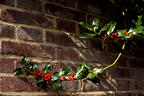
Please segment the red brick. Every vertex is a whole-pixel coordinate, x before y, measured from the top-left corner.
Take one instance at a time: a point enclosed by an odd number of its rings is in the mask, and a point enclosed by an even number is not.
[[[85,13],[81,12],[68,9],[64,8],[63,7],[51,4],[46,4],[46,10],[47,14],[48,14],[60,17],[67,18],[68,19],[72,19],[78,21],[85,21]],[[69,1],[70,2],[73,0]]]
[[[40,1],[36,0],[26,0],[28,1],[22,0],[18,0],[17,3],[17,7],[30,10],[36,11],[40,11],[41,13],[42,9],[42,6]]]
[[[0,72],[3,73],[12,73],[14,69],[14,61],[12,59],[8,59],[2,58],[0,60]]]
[[[68,32],[75,33],[76,33],[75,23],[71,22],[61,19],[57,19],[56,22],[56,29]]]
[[[14,38],[14,29],[15,27],[10,25],[2,24],[0,24],[0,37],[5,37]]]
[[[9,9],[0,9],[0,20],[8,22],[16,23],[21,24],[33,25],[38,26],[49,28],[53,28],[53,18],[46,16],[44,16],[36,14],[26,12],[13,10]]]
[[[117,66],[121,66],[126,67],[128,66],[127,60],[128,61],[127,57],[125,57],[121,56],[117,62],[118,62]]]
[[[52,43],[65,46],[74,46],[75,44],[72,39],[69,35],[65,33],[55,32],[51,32],[47,31],[46,34],[46,40],[48,43]]]
[[[55,0],[55,2],[63,5],[66,6],[74,8],[76,7],[76,0]]]
[[[37,29],[29,28],[23,27],[19,27],[19,29],[18,27],[16,31],[17,31],[18,40],[19,39],[27,41],[33,41],[42,42],[42,38],[43,40],[42,35],[43,32],[41,30]]]
[[[71,49],[57,49],[57,59],[62,60],[78,60],[79,59],[78,54],[79,53],[75,50]]]
[[[129,91],[130,89],[130,82],[127,80],[119,80],[115,81],[117,82],[117,89],[121,91]]]
[[[19,43],[8,41],[2,41],[1,52],[2,54],[6,54],[17,55],[22,56],[26,55],[30,57],[42,57],[51,58],[55,58],[55,54],[54,56],[55,53],[54,48],[47,46],[33,45],[21,43]]]
[[[14,6],[14,4],[15,0],[0,0],[0,4],[11,5],[9,6]]]

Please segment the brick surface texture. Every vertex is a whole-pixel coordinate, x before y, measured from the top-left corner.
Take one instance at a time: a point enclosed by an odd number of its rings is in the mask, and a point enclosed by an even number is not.
[[[109,3],[102,4],[101,0],[0,0],[0,96],[57,96],[57,91],[49,85],[44,89],[35,85],[34,77],[17,77],[13,75],[13,70],[17,67],[22,67],[21,62],[21,58],[25,55],[32,59],[37,66],[39,71],[41,71],[44,63],[49,62],[51,63],[51,68],[50,73],[54,73],[64,67],[68,67],[70,70],[70,74],[74,74],[76,71],[78,66],[83,62],[87,62],[91,68],[99,67],[98,68],[104,67],[112,63],[117,56],[118,50],[114,49],[115,45],[110,45],[104,49],[102,48],[101,39],[98,38],[94,39],[83,39],[79,38],[79,35],[84,32],[91,32],[81,27],[78,23],[82,21],[91,24],[92,20],[96,17],[100,19],[101,23],[100,24],[101,28],[104,25],[112,19],[107,17],[114,15],[109,12],[114,9],[110,8],[106,11],[103,5],[107,5]],[[76,80],[75,82],[69,81],[62,81],[63,86],[62,91],[63,93],[59,96],[144,96],[144,64],[143,55],[144,51],[140,51],[140,53],[129,51],[130,49],[126,48],[126,52],[118,61],[116,66],[104,72],[103,77],[99,85],[96,84],[90,80]]]

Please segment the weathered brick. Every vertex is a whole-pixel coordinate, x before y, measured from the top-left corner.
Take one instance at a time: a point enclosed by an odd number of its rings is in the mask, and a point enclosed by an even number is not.
[[[140,81],[131,81],[130,84],[131,85],[130,88],[132,90],[144,90],[144,86],[143,88],[144,84],[144,81],[138,80]]]
[[[117,62],[118,62],[117,66],[121,66],[126,67],[128,66],[127,60],[128,61],[127,57],[125,57],[121,56]]]
[[[35,82],[34,78],[26,78],[18,77],[20,78],[14,77],[10,77],[4,78],[5,77],[1,78],[1,90],[4,92],[23,92],[21,91],[30,92],[37,92],[38,91],[43,92],[41,91],[45,92],[52,91],[50,92],[55,92],[57,91],[53,89],[52,86],[48,85],[48,88],[42,89],[41,87],[37,87],[35,84]]]
[[[8,41],[2,41],[1,52],[3,54],[9,54],[23,56],[25,55],[35,57],[42,57],[51,58],[55,58],[55,54],[54,56],[55,53],[54,48],[47,46],[33,45],[21,43],[19,43]]]
[[[14,6],[14,4],[15,0],[0,0],[0,4],[11,5],[9,6]]]
[[[53,28],[53,18],[46,16],[44,16],[36,14],[26,12],[13,10],[9,9],[0,9],[0,20],[8,22],[16,23],[21,24],[33,25],[38,26],[49,28]]]
[[[75,23],[71,22],[61,19],[57,19],[56,21],[57,25],[56,24],[56,29],[61,30],[68,32],[75,33],[76,32]]]
[[[55,2],[63,5],[66,6],[74,8],[76,7],[76,0],[55,0]]]
[[[68,9],[64,8],[63,7],[51,4],[46,4],[46,10],[47,14],[53,15],[65,18],[70,19],[72,19],[78,21],[85,21],[85,13],[81,12]],[[69,1],[70,2],[73,0]]]
[[[78,65],[79,64],[66,63],[67,62],[61,63],[57,62],[59,63],[53,63],[51,64],[51,68],[50,72],[52,73],[57,72],[59,72],[61,68],[67,67],[71,70],[70,71],[69,75],[75,73],[77,69]]]
[[[30,10],[36,11],[40,11],[41,13],[42,9],[42,6],[40,1],[38,0],[26,0],[28,1],[22,0],[18,0],[17,3],[17,7]]]
[[[43,39],[42,34],[43,32],[41,30],[37,29],[29,28],[24,27],[21,27],[17,28],[16,32],[17,30],[17,35],[18,39],[28,41],[33,41],[42,42]]]
[[[3,73],[12,73],[14,69],[14,60],[10,59],[1,58],[0,61],[0,72]]]
[[[81,82],[77,80],[78,81],[71,82],[73,81],[62,81],[62,86],[64,87],[62,87],[64,91],[70,91],[68,92],[75,91],[81,91]]]
[[[84,80],[84,86],[85,84],[84,89],[84,91],[88,92],[91,91],[112,91],[117,90],[117,86],[116,81],[112,80],[105,80],[101,79],[101,81],[99,85],[96,84],[89,80]]]
[[[99,39],[91,38],[90,41],[91,46],[90,47],[101,51],[105,51],[104,50],[102,47],[102,41]]]
[[[74,46],[75,44],[73,40],[72,41],[73,38],[69,36],[69,35],[65,33],[55,32],[51,32],[47,31],[46,34],[46,40],[47,42],[56,44],[66,46]]]
[[[1,90],[4,92],[15,92],[28,91],[28,92],[31,91],[35,91],[36,89],[35,85],[34,84],[34,79],[30,79],[29,77],[29,79],[23,78],[15,78],[17,77],[12,78],[8,77],[10,78],[1,78]]]
[[[13,26],[0,23],[0,37],[5,37],[14,38],[14,31],[15,27]]]
[[[70,49],[62,49],[64,48],[60,49],[61,48],[57,49],[57,59],[62,60],[75,60],[73,61],[78,60],[79,60],[78,52],[76,50]]]

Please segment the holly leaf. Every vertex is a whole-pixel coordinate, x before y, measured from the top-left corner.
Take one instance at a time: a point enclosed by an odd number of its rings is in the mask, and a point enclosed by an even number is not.
[[[138,16],[138,20],[136,22],[136,27],[137,27],[141,26],[142,22],[142,17],[144,16],[140,15],[142,16]]]
[[[49,62],[45,64],[43,68],[44,75],[45,74],[47,74],[50,70],[51,66]]]
[[[18,75],[22,74],[22,68],[16,68],[13,73],[14,75]]]
[[[87,76],[87,78],[92,79],[97,75],[94,73],[89,73]]]
[[[52,75],[54,76],[51,76],[51,80],[54,81],[61,79],[60,78],[60,77],[56,75]]]
[[[78,23],[84,28],[86,29],[90,29],[89,28],[88,24],[87,24],[83,22]]]
[[[42,85],[46,85],[46,82],[41,78],[36,78],[35,81],[35,83],[37,86]]]
[[[59,76],[63,76],[68,74],[69,72],[69,68],[65,67],[61,69],[60,68]]]
[[[112,25],[112,20],[111,22],[107,24],[102,28],[101,29],[99,32],[100,35],[102,31],[106,31],[109,27],[111,23]]]
[[[80,36],[80,38],[91,38],[95,36],[97,34],[89,33],[82,33]]]
[[[24,56],[22,59],[21,64],[24,65],[26,64],[26,60],[27,56]]]
[[[89,67],[86,63],[82,63],[78,68],[76,73],[74,77],[77,79],[82,79],[86,77],[87,77],[87,76],[89,73]]]
[[[95,73],[96,77],[98,77],[98,73],[102,73],[103,71],[103,69],[95,68],[93,69],[93,73]]]
[[[113,22],[113,20],[109,26],[108,31],[107,29],[107,34],[110,35],[114,30],[116,26],[116,22]]]
[[[95,17],[92,23],[92,25],[94,25],[93,29],[95,33],[98,29],[100,24],[100,20],[96,18]]]
[[[57,89],[58,93],[58,96],[59,96],[60,92],[62,88],[62,86],[61,82],[53,82],[52,84],[53,88]]]

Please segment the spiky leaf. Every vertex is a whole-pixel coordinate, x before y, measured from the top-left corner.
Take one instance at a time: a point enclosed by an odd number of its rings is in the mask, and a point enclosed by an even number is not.
[[[14,75],[18,75],[22,74],[22,68],[16,68],[13,73]]]
[[[43,70],[44,74],[48,73],[50,70],[51,66],[49,62],[45,64],[43,68]]]
[[[91,38],[95,36],[95,34],[91,33],[82,33],[80,36],[80,38]]]
[[[63,76],[68,74],[70,70],[68,69],[70,68],[65,67],[61,69],[60,68],[59,76]]]

